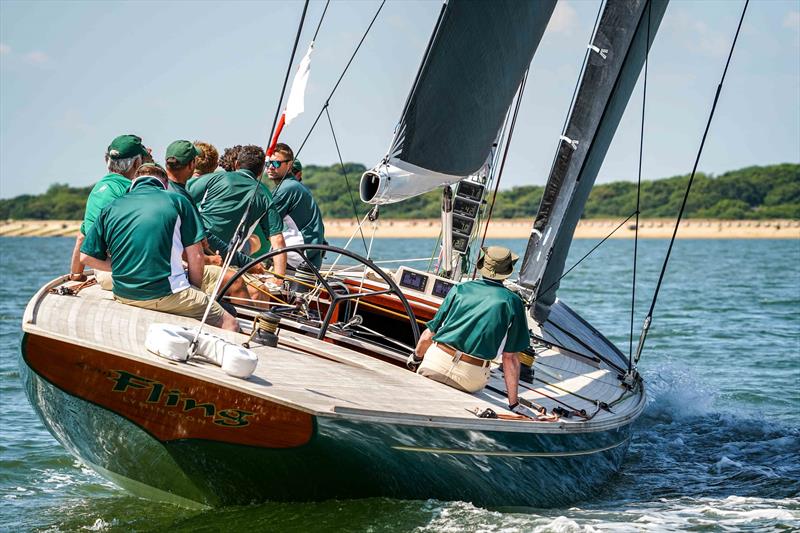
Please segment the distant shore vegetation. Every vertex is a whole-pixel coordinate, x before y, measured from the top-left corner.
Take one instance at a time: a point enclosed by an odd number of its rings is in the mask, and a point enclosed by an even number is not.
[[[800,219],[800,164],[777,164],[766,166],[752,166],[714,176],[700,173],[696,175],[684,217],[710,219]],[[358,199],[358,182],[365,167],[357,163],[346,163],[343,170],[340,165],[323,166],[311,165],[304,167],[303,181],[312,191],[324,215],[329,218],[350,218],[354,216],[353,203],[361,217],[368,208]],[[0,219],[78,220],[83,218],[85,203],[91,187],[72,187],[66,184],[53,184],[44,195],[24,195],[0,201]],[[588,219],[626,217],[635,211],[637,188],[635,182],[619,181],[594,186],[582,217]],[[642,182],[641,192],[641,216],[645,218],[669,218],[677,215],[689,177],[685,175]],[[498,192],[493,214],[494,218],[532,218],[538,209],[544,186],[520,186]],[[435,218],[440,216],[441,192],[435,191],[396,204],[381,207],[381,218],[403,219]],[[490,192],[486,201],[492,201]]]

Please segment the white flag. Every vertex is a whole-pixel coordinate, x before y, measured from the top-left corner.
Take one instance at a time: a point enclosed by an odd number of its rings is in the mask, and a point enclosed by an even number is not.
[[[304,97],[310,72],[310,62],[314,44],[312,41],[305,55],[299,64],[297,72],[293,80],[292,85],[285,110],[285,123],[287,126],[290,122],[304,111]]]

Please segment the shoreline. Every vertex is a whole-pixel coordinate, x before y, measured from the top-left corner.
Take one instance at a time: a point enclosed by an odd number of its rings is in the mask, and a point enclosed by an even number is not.
[[[682,221],[677,234],[678,239],[800,239],[800,220],[731,220],[687,219]],[[0,237],[41,237],[74,236],[78,233],[81,221],[57,220],[7,220],[0,222]],[[379,238],[438,238],[440,229],[439,219],[382,219],[375,235]],[[530,235],[532,219],[496,219],[490,224],[487,239],[527,239]],[[604,239],[620,224],[621,220],[595,219],[580,220],[575,232],[575,239]],[[639,239],[670,239],[674,228],[674,219],[640,219]],[[349,238],[357,230],[354,219],[330,219],[325,221],[326,237]],[[635,234],[635,224],[630,220],[609,238],[633,238]],[[368,223],[363,229],[366,235],[373,233]]]

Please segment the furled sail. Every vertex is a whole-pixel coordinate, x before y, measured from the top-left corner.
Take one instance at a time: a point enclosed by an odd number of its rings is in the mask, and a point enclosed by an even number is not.
[[[516,0],[495,0],[491,3],[466,0],[449,0],[444,6],[404,109],[389,153],[379,165],[362,175],[360,191],[362,201],[375,204],[396,202],[460,180],[478,171],[485,162],[522,78],[532,59],[555,5],[555,0],[520,1]]]
[[[564,134],[561,138],[529,240],[520,273],[520,284],[533,289],[535,305],[531,306],[532,316],[541,323],[545,321],[555,297],[575,229],[604,158],[645,61],[646,54],[662,19],[668,0],[607,0],[590,46],[590,51]]]

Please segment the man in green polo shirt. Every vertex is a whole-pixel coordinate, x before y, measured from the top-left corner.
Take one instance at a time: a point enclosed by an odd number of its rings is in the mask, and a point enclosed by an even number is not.
[[[71,260],[70,279],[74,281],[82,281],[86,279],[83,273],[84,265],[80,260],[80,249],[86,234],[90,230],[101,210],[112,201],[126,193],[138,167],[142,164],[143,158],[149,153],[142,143],[141,138],[135,135],[128,134],[116,137],[108,147],[105,156],[106,165],[109,173],[95,184],[87,199],[84,218],[74,247]],[[95,276],[101,287],[107,290],[111,290],[111,278],[110,273],[95,269]]]
[[[265,154],[260,147],[253,145],[242,146],[236,158],[234,172],[213,172],[187,182],[187,189],[194,201],[206,228],[216,237],[225,242],[230,242],[252,197],[253,199],[246,222],[246,239],[257,225],[268,238],[273,249],[286,247],[282,232],[283,224],[272,204],[272,199],[266,189],[257,184],[256,179],[264,170]],[[273,272],[279,277],[284,277],[286,270],[285,254],[273,257]]]
[[[294,176],[298,182],[302,182],[303,167],[301,162],[299,159],[295,158],[293,162],[291,171]]]
[[[180,195],[166,190],[166,181],[154,176],[142,176],[135,179],[128,193],[109,204],[98,215],[81,248],[81,260],[94,268],[112,271],[114,299],[128,305],[201,319],[209,302],[209,297],[198,288],[202,285],[204,262],[201,242],[206,234],[202,222],[189,201]],[[211,306],[208,318],[209,324],[233,331],[239,331],[237,320],[214,301]],[[183,254],[188,264],[188,275],[184,270],[182,262]]]
[[[309,189],[298,180],[292,172],[294,160],[294,153],[288,145],[279,142],[267,163],[267,172],[269,177],[275,184],[273,191],[274,204],[279,216],[283,219],[285,241],[288,246],[303,244],[325,244],[324,225],[321,212]],[[307,258],[318,268],[322,265],[322,253],[317,250],[306,252]],[[288,264],[295,268],[303,261],[298,253],[289,253]]]
[[[427,323],[415,350],[416,360],[422,359],[417,373],[471,394],[484,388],[489,378],[491,361],[502,353],[504,377],[508,393],[509,409],[525,416],[535,417],[534,413],[518,403],[518,387],[520,367],[518,353],[529,347],[530,341],[524,304],[520,297],[504,286],[503,281],[511,275],[518,257],[505,247],[491,246],[482,249],[478,264],[482,279],[470,281],[454,286],[447,295],[433,319]]]
[[[187,140],[177,140],[168,146],[165,157],[166,165],[166,176],[168,180],[168,189],[185,197],[192,205],[199,216],[193,197],[186,191],[186,184],[194,174],[197,158],[202,155],[202,150],[193,143]],[[218,278],[222,274],[221,259],[228,253],[229,243],[223,241],[206,229],[206,238],[203,242],[205,253],[205,265],[202,290],[211,296]],[[228,295],[239,300],[260,300],[265,301],[269,299],[264,290],[263,283],[254,275],[263,274],[265,270],[261,263],[256,263],[248,272],[229,288]],[[240,252],[235,252],[231,262],[231,267],[243,267],[254,259]],[[225,275],[222,283],[225,284],[235,274],[235,269],[231,269]]]

